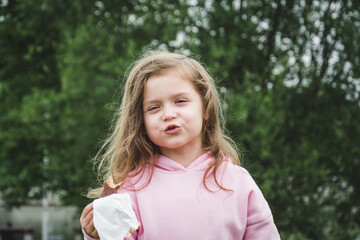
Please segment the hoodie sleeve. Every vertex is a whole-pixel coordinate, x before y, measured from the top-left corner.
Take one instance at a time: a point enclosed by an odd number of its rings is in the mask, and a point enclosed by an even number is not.
[[[131,235],[125,237],[124,240],[135,240],[137,236],[137,232],[133,232],[132,234],[131,232]],[[96,239],[91,237],[83,230],[82,231],[84,236],[84,240],[98,240],[100,239]]]
[[[272,214],[270,208],[261,191],[256,184],[252,178],[254,186],[253,190],[249,192],[248,198],[247,221],[246,232],[245,230],[244,240],[255,240],[260,239],[279,240],[280,236],[274,222]]]
[[[100,240],[95,238],[90,237],[82,228],[83,237],[84,235],[84,240]]]

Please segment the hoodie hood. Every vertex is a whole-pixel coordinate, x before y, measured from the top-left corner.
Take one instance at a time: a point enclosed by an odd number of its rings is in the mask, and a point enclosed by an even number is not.
[[[214,161],[212,154],[208,152],[203,154],[196,159],[187,167],[185,167],[179,163],[174,160],[169,158],[162,155],[158,155],[158,158],[155,165],[157,169],[164,170],[162,171],[176,172],[180,172],[199,171],[203,171],[207,169],[210,164]]]

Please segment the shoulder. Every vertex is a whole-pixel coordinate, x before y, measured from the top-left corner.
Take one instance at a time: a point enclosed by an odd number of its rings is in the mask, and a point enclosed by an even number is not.
[[[255,190],[255,191],[259,191],[259,187],[258,187],[256,182],[253,177],[248,170],[241,166],[235,164],[230,160],[228,161],[224,161],[224,162],[219,172],[219,177],[223,179],[224,183],[232,189],[236,191],[237,189],[241,189],[241,191],[244,191],[249,193]]]
[[[149,183],[151,179],[152,175],[152,170],[150,164],[146,164],[143,168],[130,172],[124,180],[122,184],[121,185],[120,189],[124,191],[137,191],[147,186]]]
[[[243,167],[233,163],[231,160],[226,160],[228,161],[224,161],[222,168],[225,173],[226,174],[230,175],[238,179],[240,179],[248,181],[253,181],[253,179],[251,175],[248,170]]]
[[[258,216],[254,218],[265,219],[272,215],[271,211],[265,198],[261,190],[251,175],[248,170],[238,165],[236,165],[231,162],[227,162],[225,165],[226,171],[225,169],[224,179],[227,179],[226,184],[234,191],[235,195],[245,197],[242,199],[247,201],[249,212],[255,213],[252,216]]]

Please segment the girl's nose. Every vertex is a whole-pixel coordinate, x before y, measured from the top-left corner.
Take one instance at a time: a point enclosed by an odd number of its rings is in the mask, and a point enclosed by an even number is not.
[[[163,116],[163,120],[166,121],[171,120],[177,117],[177,114],[175,110],[171,107],[164,107]]]

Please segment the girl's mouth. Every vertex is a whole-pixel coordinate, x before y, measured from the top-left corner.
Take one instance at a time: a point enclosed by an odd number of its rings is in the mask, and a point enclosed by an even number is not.
[[[177,133],[180,129],[179,126],[172,124],[170,125],[168,125],[165,130],[165,133],[169,134],[173,134]]]

